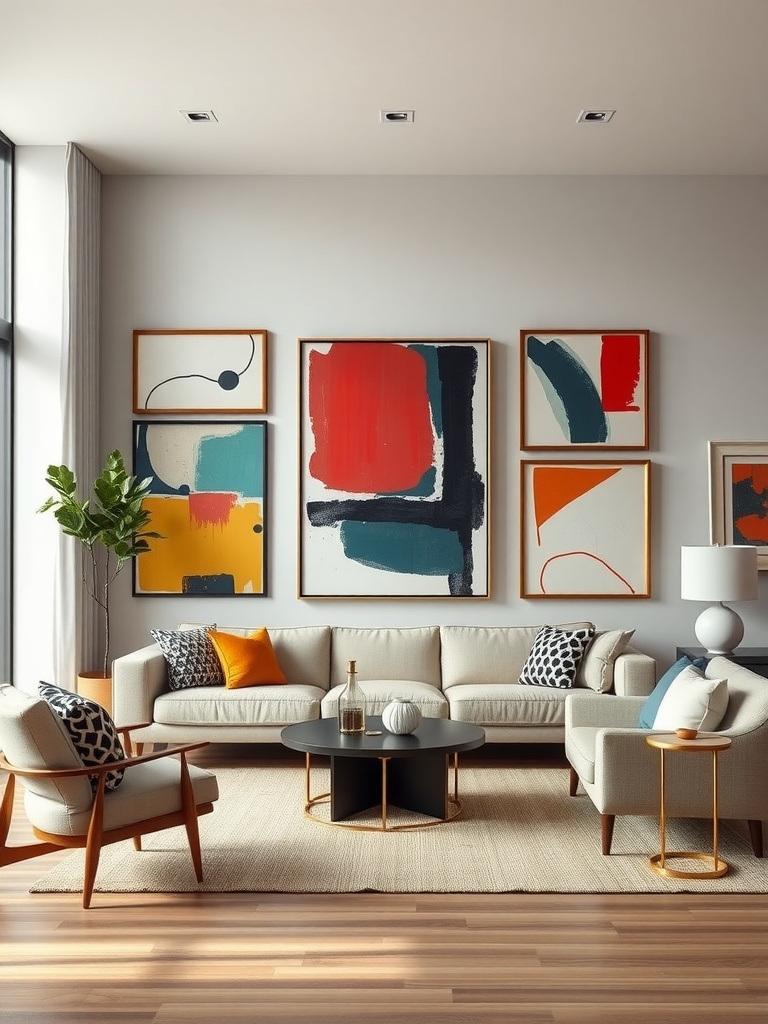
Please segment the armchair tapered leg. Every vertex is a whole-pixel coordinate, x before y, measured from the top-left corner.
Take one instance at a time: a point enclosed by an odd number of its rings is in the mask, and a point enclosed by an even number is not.
[[[94,800],[86,843],[85,866],[83,889],[83,908],[88,909],[91,902],[103,839],[103,814],[106,776],[102,774],[99,778],[99,783]]]
[[[133,842],[135,850],[140,852],[142,849],[142,836],[136,836],[133,838]]]
[[[184,822],[197,881],[202,883],[203,877],[202,861],[199,835],[197,808],[195,802],[194,792],[189,774],[186,756],[182,753],[180,757],[182,806],[184,817]]]
[[[615,815],[601,814],[602,850],[602,855],[610,855],[612,842],[615,820]]]
[[[753,851],[756,857],[763,858],[763,835],[762,820],[753,820],[748,820],[749,833]]]
[[[569,773],[569,796],[576,796],[579,782],[579,777],[574,768],[570,768]]]

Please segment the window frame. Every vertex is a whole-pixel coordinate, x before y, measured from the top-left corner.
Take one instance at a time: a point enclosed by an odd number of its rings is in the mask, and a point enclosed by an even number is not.
[[[13,384],[14,328],[14,144],[0,132],[0,257],[0,369],[0,492],[5,496],[0,507],[0,682],[13,682],[13,592],[14,578],[13,555],[13,520],[14,486],[13,460],[14,444],[14,389]]]

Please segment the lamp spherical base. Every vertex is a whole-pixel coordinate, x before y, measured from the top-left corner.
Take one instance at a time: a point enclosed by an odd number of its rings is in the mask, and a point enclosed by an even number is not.
[[[718,603],[704,610],[697,619],[695,625],[695,634],[700,644],[706,649],[708,654],[730,655],[743,639],[744,631],[743,621],[735,611],[722,603]]]

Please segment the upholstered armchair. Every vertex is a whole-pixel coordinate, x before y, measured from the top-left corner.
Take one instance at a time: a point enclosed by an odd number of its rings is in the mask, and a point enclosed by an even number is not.
[[[185,826],[196,876],[202,881],[202,866],[197,817],[211,811],[219,793],[214,774],[187,763],[186,754],[207,744],[202,742],[133,757],[130,739],[130,726],[119,729],[127,757],[100,765],[84,765],[63,723],[45,700],[30,696],[12,686],[0,686],[0,768],[8,773],[0,810],[0,867],[62,848],[86,848],[83,908],[90,906],[102,846],[132,838],[137,851],[141,849],[141,836],[178,825]],[[39,843],[11,847],[6,844],[12,817],[16,777],[25,788],[24,809]],[[122,782],[113,790],[108,789],[108,780],[116,772],[122,772]]]
[[[600,814],[602,829],[602,853],[610,853],[616,815],[658,815],[661,771],[659,753],[645,742],[650,730],[636,727],[645,698],[579,694],[577,698],[566,699],[565,752],[570,765],[570,794],[576,797],[579,783]],[[754,853],[758,858],[763,856],[762,824],[768,817],[768,680],[722,657],[713,657],[705,669],[707,679],[727,679],[728,707],[716,733],[730,737],[733,745],[719,757],[718,780],[719,817],[747,821]],[[666,758],[666,800],[668,817],[712,818],[712,765],[710,757],[677,756]]]

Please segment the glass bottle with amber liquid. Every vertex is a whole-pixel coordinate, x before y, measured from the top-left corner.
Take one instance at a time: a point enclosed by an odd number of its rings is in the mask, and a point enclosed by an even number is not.
[[[339,730],[341,734],[364,734],[366,725],[365,702],[364,694],[358,682],[355,661],[348,661],[347,683],[339,698],[338,710]]]

